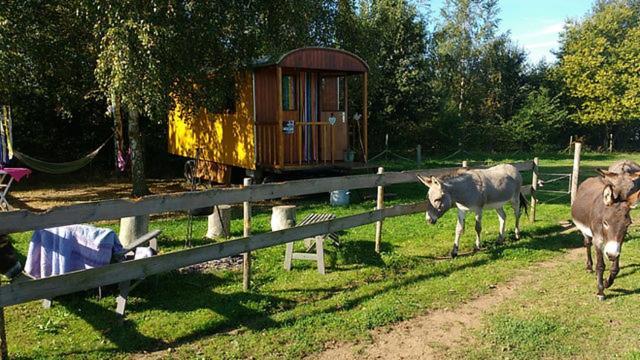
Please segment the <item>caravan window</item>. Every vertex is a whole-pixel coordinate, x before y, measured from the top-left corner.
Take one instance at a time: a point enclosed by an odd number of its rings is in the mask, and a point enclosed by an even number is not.
[[[296,110],[296,77],[292,75],[283,75],[282,80],[282,109],[285,111],[292,111]]]

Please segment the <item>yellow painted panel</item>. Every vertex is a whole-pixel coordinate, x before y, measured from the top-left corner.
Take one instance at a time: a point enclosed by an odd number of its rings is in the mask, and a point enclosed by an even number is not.
[[[213,114],[204,109],[200,109],[191,113],[185,112],[179,102],[169,116],[169,139],[168,150],[171,154],[194,158],[197,148],[201,148],[201,159],[227,165],[231,165],[254,170],[256,165],[255,152],[255,144],[253,114],[253,90],[251,73],[247,72],[238,77],[238,96],[235,113],[229,114]]]

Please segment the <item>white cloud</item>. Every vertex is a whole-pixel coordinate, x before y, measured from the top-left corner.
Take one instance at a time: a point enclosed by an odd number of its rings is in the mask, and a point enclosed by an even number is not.
[[[555,34],[559,33],[563,30],[564,26],[564,22],[560,22],[548,26],[544,28],[540,31],[540,35]]]
[[[533,39],[543,37],[547,37],[550,35],[557,35],[563,30],[564,26],[564,22],[559,22],[546,26],[539,30],[522,34],[513,34],[514,38],[521,40]]]
[[[557,45],[559,43],[556,41],[546,41],[544,42],[533,43],[527,44],[523,44],[523,47],[529,50],[536,49],[550,49]]]

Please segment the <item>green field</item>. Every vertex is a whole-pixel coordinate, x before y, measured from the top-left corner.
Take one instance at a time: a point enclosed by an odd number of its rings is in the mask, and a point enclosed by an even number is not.
[[[503,283],[514,277],[518,269],[561,256],[569,249],[581,246],[582,240],[578,234],[560,234],[559,221],[569,219],[568,196],[542,195],[536,223],[522,220],[523,240],[496,245],[498,222],[495,213],[486,213],[483,225],[485,252],[452,260],[440,260],[451,250],[456,216],[453,210],[434,226],[427,225],[422,214],[387,219],[384,224],[382,255],[373,251],[374,225],[353,228],[341,235],[341,247],[328,249],[331,265],[326,276],[319,275],[310,263],[294,262],[294,270],[286,273],[282,268],[284,245],[254,252],[252,288],[250,292],[242,292],[241,273],[234,270],[184,274],[173,272],[149,278],[131,294],[126,321],[120,325],[114,312],[115,298],[109,295],[98,301],[94,291],[57,298],[53,308],[45,310],[36,302],[6,308],[9,350],[14,358],[122,358],[158,351],[160,357],[191,358],[298,358],[321,351],[327,342],[368,342],[371,329],[417,316],[439,308],[454,308],[465,301],[491,291],[490,285]],[[638,358],[640,349],[637,331],[639,321],[640,247],[633,233],[623,252],[620,278],[609,292],[610,298],[603,303],[596,302],[595,277],[583,271],[583,260],[568,263],[548,273],[541,273],[539,281],[484,317],[482,329],[472,333],[478,344],[466,349],[451,349],[443,354],[451,357],[504,358],[608,357],[619,355]],[[353,204],[344,208],[329,208],[327,195],[286,201],[298,205],[298,219],[310,212],[333,212],[340,216],[371,210],[375,200],[359,200],[376,190],[355,191]],[[152,228],[162,228],[161,251],[172,251],[184,247],[187,221],[184,216],[152,222]],[[387,192],[397,194],[388,204],[406,203],[424,199],[427,189],[417,183],[386,188]],[[582,178],[594,173],[592,167],[604,167],[617,158],[640,159],[640,155],[622,154],[615,155],[583,154]],[[571,154],[540,156],[542,173],[568,172],[571,166]],[[270,203],[255,206],[254,232],[268,231]],[[473,217],[468,216],[466,232],[461,243],[461,252],[472,250],[474,244]],[[479,155],[469,156],[469,160],[496,162],[529,158]],[[16,246],[25,254],[30,234],[13,235]],[[241,209],[234,209],[233,236],[241,236]],[[206,231],[206,219],[197,219],[193,233],[202,236]],[[429,167],[451,166],[461,159],[425,163]],[[507,228],[513,239],[513,213],[509,208]],[[402,164],[389,164],[387,170],[411,167]],[[566,181],[545,188],[566,189]]]

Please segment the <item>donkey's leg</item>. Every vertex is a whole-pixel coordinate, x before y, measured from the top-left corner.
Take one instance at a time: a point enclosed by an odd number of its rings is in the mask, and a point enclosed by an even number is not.
[[[605,282],[604,284],[605,288],[608,288],[613,285],[614,281],[616,277],[619,272],[619,257],[613,262],[609,277]]]
[[[586,263],[586,270],[590,272],[593,272],[593,264],[591,250],[592,242],[592,238],[585,235],[583,235],[584,239],[584,245],[586,249],[586,254],[587,258]]]
[[[500,207],[496,209],[499,219],[499,233],[498,242],[499,244],[503,243],[505,236],[506,218],[506,214],[503,208],[501,207]]]
[[[454,258],[458,255],[459,243],[459,241],[464,231],[466,211],[459,209],[458,210],[458,218],[456,227],[456,231],[455,235],[454,244],[453,248],[451,252],[451,257]]]
[[[482,210],[479,210],[475,215],[475,221],[476,241],[474,251],[479,251],[480,249],[481,239],[482,223],[481,225],[482,219]]]
[[[605,266],[602,249],[597,245],[595,249],[596,253],[596,264],[597,286],[598,291],[597,296],[599,300],[604,300],[604,293],[603,274]]]
[[[514,209],[515,221],[515,239],[518,240],[520,239],[520,227],[519,223],[521,214],[520,201],[520,194],[518,193],[511,201],[513,209]]]

